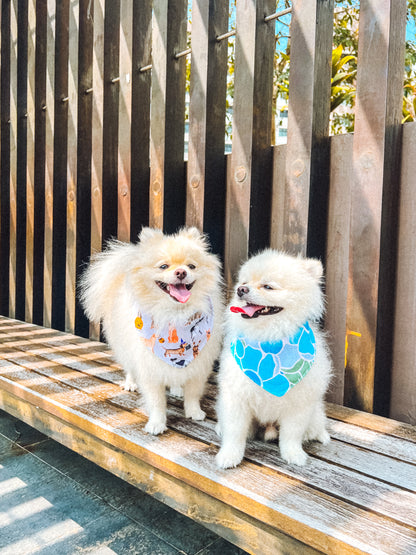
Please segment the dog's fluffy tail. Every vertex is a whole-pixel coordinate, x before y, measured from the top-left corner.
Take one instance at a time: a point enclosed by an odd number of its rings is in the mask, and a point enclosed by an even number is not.
[[[135,257],[137,246],[135,245],[115,240],[108,242],[106,250],[100,253],[94,254],[91,258],[90,264],[81,277],[79,285],[79,298],[88,318],[93,322],[100,322],[108,313],[114,300],[114,296],[122,284],[125,277],[128,272]]]

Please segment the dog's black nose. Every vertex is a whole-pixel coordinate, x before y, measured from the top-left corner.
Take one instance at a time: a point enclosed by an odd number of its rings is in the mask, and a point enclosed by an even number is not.
[[[183,269],[177,269],[175,272],[175,277],[180,280],[183,280],[187,276],[187,272]]]
[[[237,290],[237,294],[240,298],[249,292],[249,288],[246,286],[239,286]]]

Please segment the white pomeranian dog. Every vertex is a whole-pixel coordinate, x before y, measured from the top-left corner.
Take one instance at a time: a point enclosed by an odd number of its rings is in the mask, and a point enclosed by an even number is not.
[[[218,423],[217,429],[222,439],[221,448],[216,457],[217,465],[222,468],[235,467],[242,461],[247,439],[255,422],[266,427],[265,440],[271,440],[277,437],[275,425],[279,425],[279,442],[281,457],[288,463],[303,465],[307,462],[307,455],[301,446],[304,441],[317,440],[325,444],[330,440],[325,427],[324,397],[332,371],[330,357],[324,336],[318,325],[324,309],[324,299],[321,287],[323,268],[318,260],[297,257],[269,249],[251,258],[241,267],[236,288],[225,322],[226,334],[220,363],[219,396],[217,405]]]
[[[203,420],[206,416],[199,406],[206,382],[221,348],[223,301],[219,258],[210,252],[206,238],[195,228],[184,229],[173,235],[166,235],[158,230],[143,228],[136,245],[112,240],[104,252],[94,255],[81,280],[80,297],[88,318],[94,322],[102,321],[104,333],[117,361],[126,373],[125,389],[133,391],[140,388],[149,417],[145,431],[152,434],[161,434],[167,429],[166,400],[166,387],[183,392],[185,416],[197,420]]]

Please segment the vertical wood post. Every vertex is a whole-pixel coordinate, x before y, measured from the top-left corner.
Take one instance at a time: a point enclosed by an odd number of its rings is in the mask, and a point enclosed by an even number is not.
[[[224,154],[225,138],[226,87],[227,67],[227,52],[228,44],[227,40],[217,41],[216,37],[227,31],[229,1],[215,2],[203,0],[194,0],[192,12],[192,46],[189,121],[189,144],[188,151],[186,224],[195,226],[209,234],[213,248],[217,252],[222,252],[224,240],[225,192],[225,158]]]
[[[289,252],[306,254],[308,245],[308,223],[319,230],[326,225],[326,211],[329,165],[328,145],[330,104],[331,63],[334,0],[294,0],[292,6],[290,82],[289,89],[288,128],[286,167],[286,180],[283,248]],[[313,251],[321,250],[323,255],[323,241],[313,237]],[[315,222],[313,210],[319,214],[320,224]]]
[[[370,412],[374,410],[374,388],[379,377],[375,371],[377,342],[390,365],[391,357],[391,330],[380,318],[392,313],[393,292],[391,275],[387,276],[385,264],[394,265],[394,255],[391,239],[385,240],[386,234],[395,233],[395,209],[385,205],[394,199],[394,189],[398,176],[393,177],[388,168],[398,168],[397,129],[400,125],[404,60],[403,56],[406,9],[406,0],[363,0],[361,4],[359,38],[356,106],[353,148],[353,170],[354,174],[352,195],[350,253],[350,269],[347,322],[348,345],[345,400],[347,405]],[[380,249],[382,237],[387,256],[380,266]],[[382,215],[382,204],[387,211]]]
[[[398,249],[396,302],[394,324],[394,344],[392,365],[390,417],[416,425],[416,357],[415,340],[416,318],[416,198],[415,184],[416,166],[416,123],[404,124],[401,178]]]
[[[230,283],[241,262],[246,259],[249,251],[264,246],[268,241],[270,223],[268,206],[270,205],[272,164],[271,135],[272,76],[275,40],[275,22],[264,22],[264,17],[275,12],[275,2],[268,0],[242,0],[237,3],[236,18],[235,85],[233,105],[233,145],[229,170],[229,180],[227,185],[225,267],[227,283]]]
[[[152,227],[164,228],[168,232],[173,232],[184,220],[185,215],[186,191],[184,168],[184,139],[185,87],[185,57],[176,59],[174,55],[186,49],[187,13],[187,0],[155,0],[153,8],[152,86],[151,115],[151,138],[150,213],[149,222]]]

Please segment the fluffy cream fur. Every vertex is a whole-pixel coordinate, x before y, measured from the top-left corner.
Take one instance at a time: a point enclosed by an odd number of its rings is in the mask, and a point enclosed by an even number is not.
[[[221,341],[221,321],[223,310],[221,289],[220,264],[216,256],[210,253],[206,239],[194,228],[184,229],[174,235],[164,235],[161,231],[144,228],[140,235],[138,244],[129,244],[116,241],[110,242],[106,250],[94,256],[81,281],[81,301],[90,320],[103,323],[103,330],[116,359],[126,372],[126,389],[135,390],[138,386],[143,395],[149,418],[145,429],[148,433],[159,434],[166,430],[166,387],[170,387],[176,391],[183,387],[185,415],[200,421],[206,417],[199,404],[208,376],[219,353]],[[214,323],[211,337],[198,356],[186,368],[176,368],[161,360],[148,349],[138,335],[134,325],[135,316],[134,307],[138,302],[142,311],[151,315],[156,328],[169,324],[179,326],[197,312],[209,311],[209,297],[213,303],[214,313]],[[186,270],[185,284],[194,283],[189,300],[183,303],[176,300],[158,286],[157,282],[176,284],[178,279],[174,272],[178,270]]]
[[[239,313],[226,312],[226,334],[220,366],[220,392],[217,406],[218,420],[218,431],[222,437],[222,446],[216,458],[218,466],[225,468],[238,466],[243,457],[247,438],[255,421],[266,427],[265,440],[271,440],[277,437],[274,425],[279,425],[279,441],[281,456],[286,462],[301,465],[307,462],[307,455],[302,447],[302,441],[315,440],[325,443],[329,441],[329,436],[325,428],[325,417],[323,400],[331,374],[331,363],[325,339],[317,324],[323,312],[324,300],[320,285],[322,278],[322,265],[318,260],[296,257],[268,249],[253,257],[242,266],[231,306],[257,305],[283,308],[279,313],[262,315],[252,318],[245,318]],[[237,335],[246,336],[249,340],[276,341],[294,334],[305,321],[309,321],[316,337],[316,352],[314,364],[305,378],[280,398],[265,391],[249,379],[237,365],[230,350],[230,344]],[[244,286],[243,290],[237,295],[238,286]]]

